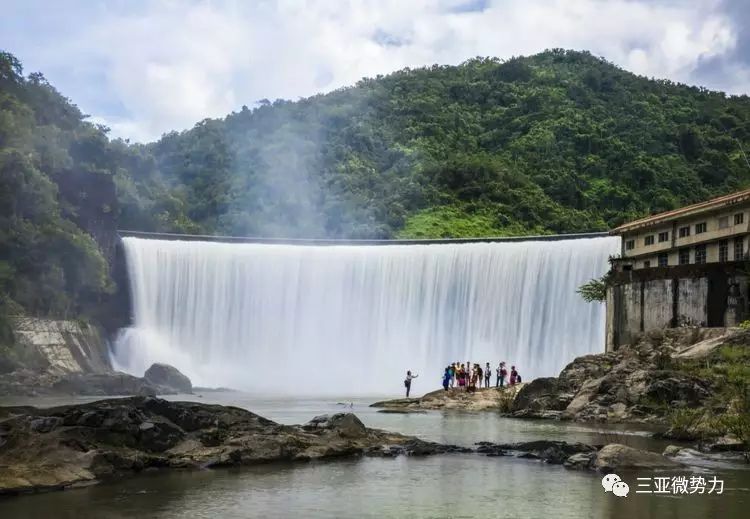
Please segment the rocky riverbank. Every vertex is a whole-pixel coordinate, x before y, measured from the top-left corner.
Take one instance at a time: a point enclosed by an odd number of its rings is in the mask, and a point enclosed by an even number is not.
[[[730,329],[719,335],[713,329],[677,329],[644,335],[634,344],[603,354],[580,357],[565,367],[558,377],[535,379],[519,391],[512,404],[510,415],[516,417],[551,418],[582,421],[646,423],[663,425],[662,438],[696,442],[696,447],[703,451],[742,451],[750,460],[750,330]]]
[[[288,426],[279,424],[240,408],[184,402],[170,402],[152,397],[133,397],[46,409],[27,407],[0,408],[0,495],[56,490],[89,485],[150,470],[245,466],[278,462],[303,462],[362,456],[393,457],[401,455],[418,456],[459,453],[502,457],[511,456],[560,465],[573,469],[607,472],[624,468],[671,468],[679,466],[677,462],[663,455],[616,444],[601,446],[545,440],[510,444],[478,443],[472,447],[461,447],[424,441],[414,437],[368,428],[351,412],[319,416],[304,425]]]
[[[44,370],[18,369],[10,373],[0,374],[0,395],[32,397],[41,396],[59,396],[63,395],[74,396],[146,396],[184,394],[192,393],[192,385],[190,379],[175,368],[165,364],[154,364],[140,377],[112,370],[96,372],[63,372],[56,370]]]
[[[70,488],[152,469],[171,468],[201,468],[248,465],[286,461],[304,461],[365,455],[370,456],[424,455],[454,452],[471,452],[471,449],[426,442],[413,437],[366,428],[354,414],[346,413],[318,417],[303,426],[281,425],[239,408],[183,402],[171,402],[151,397],[132,397],[48,409],[22,408],[0,408],[0,494],[8,494]]]
[[[441,389],[428,393],[421,397],[397,399],[375,402],[370,407],[381,408],[381,412],[415,412],[427,410],[445,410],[486,411],[490,410],[501,411],[509,411],[517,394],[525,384],[518,384],[513,386],[507,386],[501,389],[492,387],[479,389],[473,392],[468,392],[463,389],[455,388],[447,390]]]

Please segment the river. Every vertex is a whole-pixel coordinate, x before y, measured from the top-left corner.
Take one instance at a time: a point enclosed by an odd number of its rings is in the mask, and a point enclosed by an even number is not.
[[[750,504],[750,471],[742,464],[718,463],[708,467],[688,466],[676,472],[645,472],[619,474],[631,487],[629,496],[621,499],[603,490],[600,476],[594,473],[573,471],[531,460],[508,457],[491,458],[478,455],[450,455],[422,458],[364,459],[292,465],[282,464],[236,469],[157,472],[101,485],[67,491],[0,499],[0,515],[3,519],[24,518],[168,518],[331,517],[476,517],[633,518],[745,518]],[[493,413],[430,412],[423,414],[385,414],[367,406],[374,399],[257,399],[245,394],[228,392],[170,398],[238,405],[285,424],[302,423],[319,414],[352,409],[367,426],[392,430],[440,442],[470,445],[477,441],[511,442],[538,439],[556,439],[597,444],[616,442],[660,452],[668,443],[652,439],[645,427],[599,426],[560,422],[503,418]],[[635,494],[637,477],[702,476],[707,480],[714,476],[724,481],[723,494],[683,495]],[[62,400],[15,400],[2,402],[8,404],[58,405]]]

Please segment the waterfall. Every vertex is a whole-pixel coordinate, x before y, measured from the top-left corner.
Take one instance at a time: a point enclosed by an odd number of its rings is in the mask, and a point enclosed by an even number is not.
[[[153,240],[129,237],[123,239],[130,282],[133,308],[133,326],[121,333],[112,356],[117,368],[140,376],[152,362],[168,362],[187,374],[199,386],[226,386],[261,393],[328,394],[393,394],[402,390],[406,369],[420,374],[413,387],[418,394],[438,388],[445,365],[455,361],[490,362],[494,369],[500,360],[516,366],[526,381],[539,376],[553,376],[576,356],[604,351],[605,305],[583,301],[575,288],[608,270],[607,258],[619,250],[619,238],[452,244],[357,246],[282,245]]]

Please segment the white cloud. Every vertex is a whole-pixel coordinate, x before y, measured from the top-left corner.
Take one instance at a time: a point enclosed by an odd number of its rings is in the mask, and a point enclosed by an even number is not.
[[[586,49],[637,73],[685,82],[696,82],[695,72],[703,61],[730,53],[736,45],[737,30],[716,1],[677,2],[570,0],[541,0],[489,1],[483,11],[463,12],[458,8],[467,2],[414,0],[286,1],[256,2],[148,2],[138,11],[103,10],[89,27],[74,32],[56,55],[74,56],[85,64],[95,63],[107,98],[117,100],[117,109],[105,109],[91,104],[75,90],[66,92],[87,111],[111,126],[115,135],[142,140],[154,139],[167,130],[188,128],[204,117],[218,117],[263,98],[295,98],[351,84],[362,77],[388,73],[401,68],[441,63],[455,64],[476,55],[505,57],[527,55],[553,47]],[[748,66],[734,63],[739,83],[708,86],[734,89],[748,87]]]

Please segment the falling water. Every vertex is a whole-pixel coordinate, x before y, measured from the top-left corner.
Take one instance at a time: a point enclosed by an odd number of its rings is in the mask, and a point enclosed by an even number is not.
[[[604,350],[604,305],[585,303],[575,291],[579,285],[606,272],[608,255],[617,252],[619,240],[615,238],[489,243],[371,246],[307,246],[150,240],[124,237],[134,312],[133,327],[124,331],[117,342],[113,360],[118,368],[139,375],[153,362],[166,362],[176,366],[200,385],[225,386],[266,393],[327,394],[377,394],[398,392],[406,369],[418,373],[417,393],[438,387],[443,368],[452,361],[491,362],[493,369],[501,359],[517,366],[524,379],[554,375],[576,356]]]

